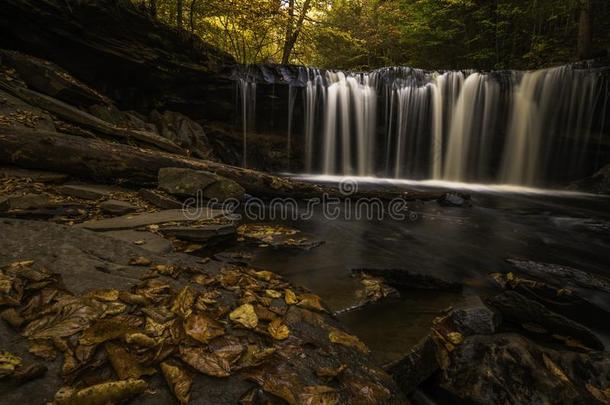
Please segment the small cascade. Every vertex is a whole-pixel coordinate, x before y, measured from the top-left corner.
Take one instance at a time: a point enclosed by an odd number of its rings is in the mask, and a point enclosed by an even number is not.
[[[494,72],[460,71],[433,72],[405,67],[392,67],[369,72],[326,71],[312,68],[296,67],[278,68],[280,81],[289,84],[287,106],[288,115],[286,148],[289,158],[302,149],[302,158],[299,163],[289,162],[288,170],[311,174],[367,176],[419,180],[431,179],[449,181],[540,186],[585,176],[593,164],[587,160],[601,142],[609,102],[609,84],[601,69],[570,65],[554,68],[528,72],[512,71]],[[256,106],[256,80],[240,79],[238,84],[241,92],[244,145],[244,166],[246,161],[248,121],[253,117]],[[263,73],[264,80],[274,80],[274,70],[267,68]],[[302,102],[296,102],[298,93],[302,95]],[[296,108],[299,120],[295,121]]]
[[[242,149],[243,153],[242,158],[242,166],[247,168],[247,137],[248,129],[254,125],[256,109],[256,81],[251,80],[247,77],[242,77],[237,80],[239,97],[238,98],[241,102],[240,110],[241,108],[242,134]]]

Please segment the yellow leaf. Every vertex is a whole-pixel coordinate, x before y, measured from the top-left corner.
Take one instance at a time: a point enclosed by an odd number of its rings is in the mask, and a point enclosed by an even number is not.
[[[255,311],[253,306],[250,304],[244,304],[239,307],[230,313],[229,318],[233,321],[240,324],[245,327],[251,329],[255,328],[258,324],[258,318]]]
[[[78,390],[70,388],[63,388],[59,390],[55,396],[55,404],[60,405],[80,405],[84,404],[91,405],[97,405],[118,404],[135,395],[142,393],[147,389],[147,385],[144,380],[136,379],[129,379],[131,380],[107,382]]]
[[[333,343],[338,344],[357,349],[359,351],[367,355],[370,351],[363,342],[362,342],[355,336],[348,334],[337,329],[333,329],[329,334],[329,340]]]
[[[188,404],[190,397],[190,391],[192,384],[192,378],[186,371],[179,367],[163,361],[160,366],[164,376],[172,392],[181,404]]]
[[[296,295],[292,290],[288,289],[286,289],[285,292],[285,303],[288,305],[294,305],[298,303],[298,300]]]
[[[312,294],[304,294],[300,296],[300,300],[298,306],[308,309],[322,312],[326,311],[322,304],[320,297],[316,295]]]
[[[272,321],[268,326],[268,330],[272,337],[276,340],[284,340],[288,338],[290,334],[290,330],[286,325],[282,323],[281,319],[278,318]]]

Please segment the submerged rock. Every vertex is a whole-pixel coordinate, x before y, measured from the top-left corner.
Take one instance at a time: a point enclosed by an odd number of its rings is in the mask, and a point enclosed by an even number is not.
[[[550,333],[555,335],[571,337],[596,350],[604,350],[604,344],[589,329],[578,323],[550,310],[540,303],[529,299],[514,291],[507,291],[499,295],[491,298],[487,302],[492,306],[500,311],[504,317],[518,324],[523,325],[536,325],[541,327]]]
[[[399,290],[404,289],[439,290],[446,291],[461,291],[462,287],[461,284],[432,275],[428,274],[418,273],[404,269],[391,269],[369,268],[364,268],[360,269],[353,269],[354,272],[362,272],[372,276],[381,277],[390,285]]]
[[[467,336],[478,334],[494,334],[501,322],[501,317],[499,313],[485,305],[479,296],[469,296],[455,306],[443,322],[453,330]]]
[[[441,206],[452,207],[467,207],[471,205],[470,200],[470,196],[458,193],[447,193],[437,200]]]
[[[610,194],[610,165],[605,165],[598,171],[592,176],[587,178],[576,181],[570,184],[568,189],[582,191],[591,193],[602,194]]]

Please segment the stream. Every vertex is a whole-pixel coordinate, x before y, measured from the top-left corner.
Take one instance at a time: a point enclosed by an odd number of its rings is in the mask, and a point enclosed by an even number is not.
[[[483,297],[495,286],[489,273],[515,270],[505,259],[518,258],[563,265],[599,274],[608,274],[610,261],[610,223],[609,198],[591,195],[537,190],[509,192],[488,187],[475,187],[465,191],[472,195],[472,207],[442,207],[435,201],[412,203],[409,208],[418,214],[416,220],[394,221],[389,218],[378,221],[348,219],[345,214],[334,220],[327,220],[318,208],[310,220],[273,222],[296,228],[326,243],[309,251],[253,248],[252,264],[279,273],[291,282],[303,286],[320,295],[332,311],[341,311],[358,303],[355,293],[361,286],[358,279],[352,275],[351,268],[401,268],[463,283],[464,289],[461,294],[432,291],[403,291],[400,298],[389,298],[357,310],[342,313],[339,318],[372,349],[374,360],[380,364],[396,360],[428,332],[433,319],[459,300],[462,295],[477,294]],[[610,342],[608,330],[595,330],[606,343]],[[431,187],[423,184],[422,189]]]

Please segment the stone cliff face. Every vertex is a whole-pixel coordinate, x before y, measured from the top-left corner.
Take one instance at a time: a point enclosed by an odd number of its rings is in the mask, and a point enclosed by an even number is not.
[[[206,103],[208,95],[226,91],[232,92],[233,84],[228,77],[235,62],[232,57],[202,42],[199,38],[163,25],[139,10],[127,0],[76,1],[52,0],[5,0],[0,6],[0,47],[20,51],[55,62],[79,79],[93,86],[113,99],[124,109],[147,110],[162,108],[180,110],[188,105],[191,111],[202,105],[208,110],[215,108],[221,110],[224,106],[217,103]]]

